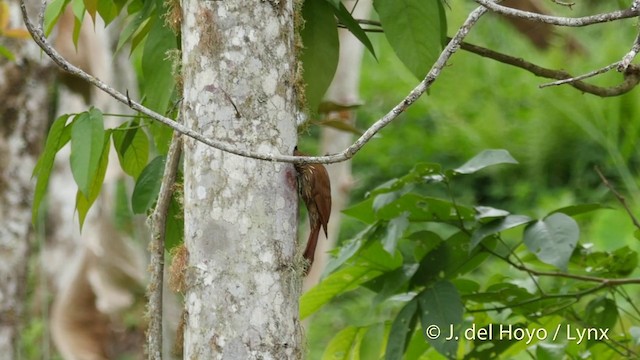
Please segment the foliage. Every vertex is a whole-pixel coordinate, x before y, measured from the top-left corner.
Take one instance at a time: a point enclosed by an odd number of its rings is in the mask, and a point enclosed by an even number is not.
[[[377,332],[380,325],[388,330],[379,353],[372,358],[399,359],[405,358],[416,359],[437,352],[448,358],[485,358],[489,352],[495,357],[506,357],[526,351],[575,355],[590,352],[597,358],[618,354],[632,354],[636,352],[630,330],[640,324],[620,321],[620,311],[629,311],[640,315],[622,284],[640,284],[640,279],[626,278],[638,268],[637,252],[626,246],[613,251],[599,251],[585,244],[577,244],[581,233],[574,217],[602,208],[596,204],[579,205],[557,209],[537,220],[528,216],[479,205],[471,206],[460,203],[451,189],[458,179],[499,164],[512,164],[516,161],[504,150],[487,150],[455,169],[443,170],[439,164],[418,164],[406,175],[389,181],[369,192],[367,199],[343,212],[366,224],[365,229],[338,249],[329,265],[325,279],[301,298],[301,317],[308,317],[335,297],[364,287],[374,293],[372,306],[396,310],[387,312],[388,316],[365,326],[349,327],[335,335],[324,355],[333,358],[334,354],[354,354],[364,350],[362,342],[369,330]],[[577,342],[576,337],[585,329],[594,329],[589,341]],[[435,188],[445,189],[446,198],[425,195]],[[526,338],[520,338],[528,332],[536,334]],[[521,236],[512,229],[522,229]],[[603,330],[609,338],[602,338]]]

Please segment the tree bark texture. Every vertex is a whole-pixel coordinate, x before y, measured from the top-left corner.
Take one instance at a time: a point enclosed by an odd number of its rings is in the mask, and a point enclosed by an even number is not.
[[[30,238],[32,233],[31,216],[31,202],[34,185],[31,174],[39,153],[47,125],[51,70],[48,62],[43,61],[36,44],[27,39],[14,39],[3,36],[2,43],[16,57],[14,62],[0,56],[0,148],[0,353],[0,357],[10,359],[18,358],[16,345],[22,320]],[[9,0],[9,28],[23,28],[18,1]]]
[[[185,243],[189,252],[186,299],[185,359],[294,359],[302,357],[298,302],[300,291],[301,257],[296,243],[297,213],[296,175],[293,165],[245,158],[215,150],[189,139],[184,139],[185,171],[184,177]],[[210,1],[187,0],[183,2],[182,49],[184,87],[183,114],[185,125],[214,139],[229,142],[236,146],[267,153],[292,154],[296,139],[296,118],[299,114],[295,91],[297,65],[294,42],[293,0],[252,1],[248,0]]]

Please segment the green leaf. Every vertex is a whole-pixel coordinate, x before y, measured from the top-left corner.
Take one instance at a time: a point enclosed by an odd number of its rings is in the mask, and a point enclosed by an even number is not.
[[[476,206],[474,209],[477,211],[476,218],[478,221],[487,222],[487,220],[493,220],[499,218],[503,218],[511,214],[508,211],[484,206]]]
[[[80,229],[82,230],[83,224],[86,218],[88,212],[100,193],[108,165],[109,153],[110,148],[109,146],[109,142],[111,134],[111,130],[107,130],[104,134],[102,152],[99,158],[98,167],[90,182],[88,192],[84,193],[79,190],[76,196],[76,208],[78,213]]]
[[[568,206],[554,210],[551,214],[556,213],[563,213],[569,216],[573,216],[593,211],[603,209],[612,209],[609,207],[601,204],[595,203],[591,203],[589,204],[581,204]]]
[[[385,330],[385,323],[376,323],[367,328],[365,333],[360,344],[360,355],[359,359],[380,359],[382,355],[382,345],[384,344]]]
[[[331,273],[350,259],[363,248],[376,233],[379,229],[378,223],[367,227],[366,229],[362,231],[353,238],[345,242],[338,250],[338,254],[330,259],[325,270],[325,274]]]
[[[59,18],[63,12],[66,6],[71,0],[52,0],[47,6],[44,17],[44,22],[45,36],[49,36],[49,35],[53,29]]]
[[[6,58],[8,60],[13,62],[16,60],[15,56],[9,49],[4,46],[0,45],[0,56],[2,56]]]
[[[135,215],[145,213],[150,209],[156,201],[159,193],[165,166],[166,157],[161,155],[155,158],[144,168],[136,182],[132,195],[132,209]]]
[[[149,152],[149,143],[148,138],[142,129],[137,126],[137,122],[127,122],[120,126],[117,130],[113,132],[113,142],[123,171],[136,180],[148,162]]]
[[[425,183],[433,182],[437,182],[442,179],[441,172],[441,167],[439,164],[429,163],[417,163],[408,174],[400,178],[390,180],[370,191],[366,196],[370,196],[380,194],[398,191],[408,186]]]
[[[302,10],[302,14],[305,21],[305,25],[301,35],[304,46],[301,57],[304,71],[303,76],[306,85],[305,92],[307,106],[311,113],[316,113],[322,99],[332,80],[338,64],[339,44],[337,26],[332,6],[325,1],[305,1]]]
[[[525,228],[524,237],[524,242],[528,249],[536,255],[540,261],[553,265],[563,270],[566,270],[568,262],[574,250],[579,238],[579,228],[574,219],[562,213],[555,213],[543,219],[529,225]]]
[[[615,326],[619,316],[616,302],[613,300],[602,296],[593,300],[587,305],[585,313],[585,320],[589,327],[604,329],[610,329]]]
[[[334,8],[338,9],[341,4],[340,0],[327,0],[325,1],[334,7]]]
[[[108,0],[110,1],[102,0],[91,0],[97,2],[97,11],[102,19],[104,20],[106,26],[110,24],[118,15],[121,9],[114,1]]]
[[[121,33],[119,39],[116,49],[117,53],[122,47],[134,34],[140,27],[143,22],[151,17],[152,13],[156,6],[156,1],[144,1],[144,5],[142,9],[135,10],[135,15],[133,19],[129,22]],[[129,6],[132,7],[138,3],[134,2]],[[134,9],[129,9],[131,14]],[[131,51],[135,50],[132,46]]]
[[[388,224],[386,228],[386,233],[384,237],[383,242],[384,250],[388,253],[392,255],[395,253],[398,241],[403,236],[404,232],[409,226],[408,213],[404,213],[399,216],[391,220]]]
[[[506,230],[532,222],[533,220],[527,216],[521,215],[509,215],[502,219],[498,219],[486,224],[481,225],[480,227],[473,232],[470,243],[469,250],[472,251],[481,241],[489,236],[493,235]]]
[[[352,356],[356,348],[360,345],[359,340],[361,340],[361,336],[358,336],[360,332],[358,327],[350,326],[338,332],[331,340],[327,346],[322,357],[323,360],[328,359],[334,360],[345,359],[355,359],[360,358]]]
[[[347,292],[368,281],[375,277],[379,276],[382,272],[360,263],[352,266],[346,267],[328,276],[320,283],[301,296],[300,303],[300,317],[303,319],[314,313],[330,300],[340,294]]]
[[[340,22],[340,23],[346,27],[369,51],[373,56],[373,57],[377,59],[373,46],[369,38],[365,32],[347,9],[342,2],[338,2],[340,6],[333,11]]]
[[[497,149],[499,150],[485,150],[471,159],[460,167],[453,170],[456,174],[471,174],[488,167],[500,164],[519,164],[510,154],[507,150]]]
[[[86,10],[90,15],[95,25],[95,19],[98,8],[98,3],[111,3],[111,1],[109,0],[99,0],[101,1],[95,0],[83,0],[84,8],[85,6]]]
[[[442,50],[446,35],[446,17],[443,6],[440,0],[374,0],[374,6],[379,16],[385,35],[397,56],[412,73],[419,79],[423,79],[437,59]]]
[[[143,76],[143,84],[142,88],[145,99],[144,104],[149,108],[163,115],[167,110],[170,99],[175,89],[175,81],[172,69],[172,60],[167,58],[167,52],[177,48],[177,40],[175,35],[171,30],[164,26],[164,21],[157,19],[151,28],[144,46],[141,63]]]
[[[80,191],[87,197],[90,192],[90,188],[94,182],[100,165],[101,156],[103,152],[105,135],[104,122],[101,112],[95,108],[91,108],[89,112],[82,113],[75,119],[71,134],[71,152],[70,159],[71,171]]]
[[[414,222],[425,221],[448,222],[458,222],[460,219],[465,220],[473,220],[475,215],[474,210],[470,208],[456,204],[450,201],[432,197],[428,197],[413,193],[408,193],[394,199],[396,193],[377,195],[376,200],[381,197],[386,197],[385,201],[380,203],[378,210],[376,215],[378,219],[389,220],[394,219],[407,211],[409,214],[409,220]]]
[[[81,28],[86,10],[84,5],[83,0],[71,0],[71,4],[74,16],[75,17],[74,22],[73,34],[72,35],[73,43],[77,51],[77,46],[79,38]]]
[[[400,311],[391,325],[385,356],[385,360],[401,360],[409,342],[410,335],[411,335],[418,319],[418,299],[414,298],[405,305]]]
[[[462,317],[464,310],[461,299],[454,285],[447,281],[441,281],[436,283],[431,287],[418,295],[422,327],[425,331],[425,338],[438,352],[450,359],[455,359],[458,345],[457,338],[447,340],[447,337],[458,334],[462,323]],[[428,336],[428,332],[436,327],[440,332],[440,336]]]
[[[37,180],[34,192],[34,198],[32,208],[32,222],[35,224],[38,217],[38,213],[42,200],[46,194],[50,175],[52,170],[57,152],[69,139],[65,140],[63,135],[66,123],[70,115],[64,114],[57,118],[53,123],[49,131],[43,151],[34,169],[33,176],[37,176]]]
[[[536,346],[536,360],[561,360],[566,358],[565,355],[566,344],[540,342]]]
[[[375,214],[373,210],[373,206],[374,198],[370,198],[366,200],[356,204],[342,211],[342,213],[349,216],[353,218],[361,221],[366,224],[373,224],[376,220]]]

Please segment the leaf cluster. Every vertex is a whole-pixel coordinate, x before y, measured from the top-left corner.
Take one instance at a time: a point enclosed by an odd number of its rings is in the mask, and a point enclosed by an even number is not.
[[[580,230],[574,216],[604,208],[598,204],[577,205],[556,209],[540,219],[480,205],[471,206],[459,203],[450,188],[461,177],[472,176],[483,169],[501,164],[517,164],[516,160],[506,150],[485,150],[462,165],[452,169],[442,169],[438,163],[420,163],[404,176],[386,182],[367,194],[367,199],[343,212],[367,225],[361,232],[335,251],[323,281],[301,298],[301,317],[308,317],[336,298],[364,288],[372,294],[372,308],[386,309],[382,318],[350,326],[336,334],[325,353],[325,358],[339,354],[350,354],[346,358],[355,358],[372,343],[377,344],[372,359],[416,359],[436,352],[448,358],[492,358],[517,354],[523,351],[545,352],[558,345],[562,354],[577,354],[588,350],[603,354],[613,352],[634,353],[633,346],[612,346],[595,341],[577,345],[570,338],[537,340],[533,342],[470,339],[463,336],[469,328],[491,330],[497,323],[524,329],[541,328],[550,331],[556,324],[621,330],[616,339],[621,343],[632,341],[631,330],[636,327],[621,323],[620,310],[632,307],[636,320],[640,314],[625,290],[615,286],[637,283],[638,279],[627,279],[638,267],[638,253],[627,246],[612,252],[596,251],[587,244],[579,244]],[[445,188],[448,197],[429,196],[430,189]],[[442,336],[429,336],[435,325]],[[456,338],[445,340],[450,328]],[[513,229],[522,229],[521,236]]]

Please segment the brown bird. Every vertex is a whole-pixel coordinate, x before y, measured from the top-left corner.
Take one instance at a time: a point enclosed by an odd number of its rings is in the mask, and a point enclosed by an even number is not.
[[[327,226],[331,211],[331,193],[329,176],[325,167],[321,164],[308,164],[294,164],[296,170],[298,175],[298,191],[304,202],[307,208],[310,226],[310,232],[306,248],[304,252],[304,258],[308,261],[308,265],[305,269],[305,274],[308,272],[313,262],[320,229],[322,227],[327,237]],[[299,151],[296,146],[294,150],[294,156],[307,156]]]

